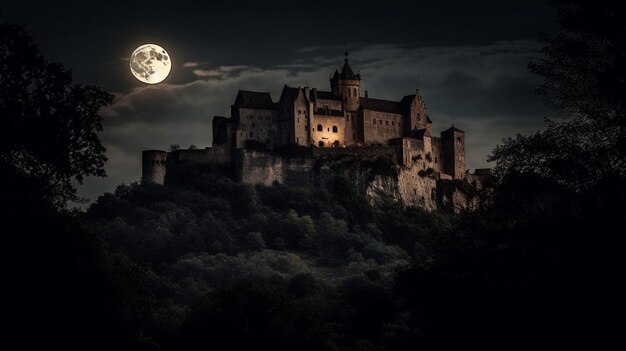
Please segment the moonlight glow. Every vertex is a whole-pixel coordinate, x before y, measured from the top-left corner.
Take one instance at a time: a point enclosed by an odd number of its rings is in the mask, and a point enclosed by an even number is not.
[[[130,69],[132,74],[139,80],[145,83],[152,84],[156,84],[162,82],[168,75],[171,69],[171,58],[167,52],[160,46],[155,44],[145,44],[138,47],[132,54],[130,58]]]

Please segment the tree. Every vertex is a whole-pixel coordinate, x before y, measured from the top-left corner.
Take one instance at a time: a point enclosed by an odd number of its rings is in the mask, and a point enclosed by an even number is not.
[[[543,56],[540,60],[529,65],[530,71],[544,78],[537,92],[554,112],[545,131],[532,135],[506,139],[493,152],[489,160],[497,162],[496,173],[502,176],[511,172],[536,173],[556,179],[577,189],[589,187],[602,178],[611,176],[626,177],[626,28],[623,23],[626,19],[626,1],[554,0],[562,32],[552,37],[543,34],[540,40],[547,45],[542,50]]]
[[[104,165],[106,161],[105,148],[101,145],[97,132],[102,130],[101,118],[98,114],[98,110],[112,102],[112,95],[97,88],[72,83],[71,71],[56,63],[47,62],[40,54],[32,39],[24,30],[22,26],[0,22],[0,180],[5,184],[12,184],[10,193],[3,193],[12,201],[19,199],[40,199],[60,209],[71,200],[79,200],[74,182],[81,184],[85,176],[105,176]]]

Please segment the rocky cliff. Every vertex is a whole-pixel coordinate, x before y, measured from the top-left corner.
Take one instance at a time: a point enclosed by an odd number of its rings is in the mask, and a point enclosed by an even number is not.
[[[474,176],[469,176],[465,179],[443,179],[431,169],[424,169],[415,164],[410,167],[402,166],[397,163],[395,155],[385,153],[381,150],[367,155],[355,155],[335,153],[324,155],[299,155],[287,157],[275,153],[250,150],[239,150],[235,164],[237,180],[245,183],[270,185],[275,182],[297,185],[314,185],[320,187],[332,187],[334,178],[339,175],[345,175],[355,182],[359,191],[375,202],[383,198],[400,201],[406,205],[420,207],[430,211],[439,209],[457,213],[461,211],[475,209],[479,204],[479,191],[482,186],[480,180]]]

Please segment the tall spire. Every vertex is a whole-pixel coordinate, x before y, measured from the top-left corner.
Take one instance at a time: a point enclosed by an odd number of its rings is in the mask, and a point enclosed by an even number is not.
[[[360,80],[360,74],[355,74],[349,64],[348,59],[348,53],[347,48],[344,53],[345,57],[344,64],[341,71],[340,76],[341,79],[356,80]]]

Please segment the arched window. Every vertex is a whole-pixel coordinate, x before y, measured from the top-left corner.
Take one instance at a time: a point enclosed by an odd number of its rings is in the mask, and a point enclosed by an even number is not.
[[[321,124],[318,124],[317,127],[317,131],[322,131],[323,129]]]
[[[333,126],[332,129],[333,133],[337,133],[338,131],[338,130],[337,126]]]
[[[319,141],[318,145],[320,146],[318,147],[324,147],[324,142],[323,141]]]

